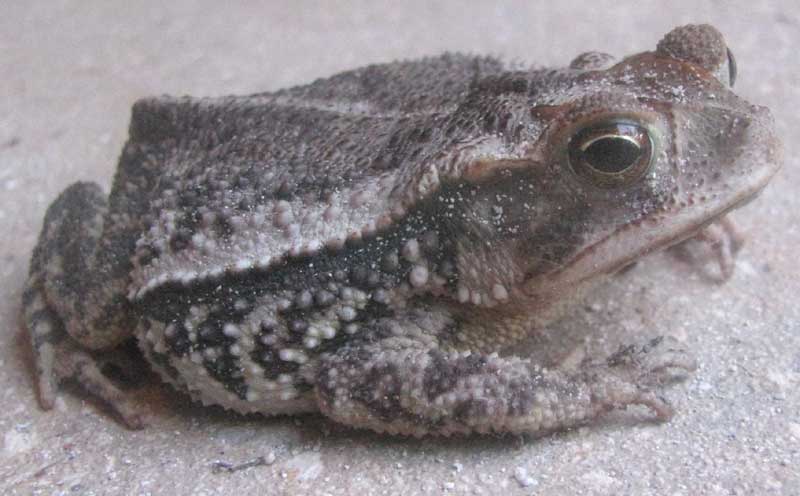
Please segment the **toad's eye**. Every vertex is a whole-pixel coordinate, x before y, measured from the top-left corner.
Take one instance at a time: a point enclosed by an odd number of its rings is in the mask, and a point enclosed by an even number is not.
[[[639,179],[649,169],[653,154],[652,141],[647,129],[637,124],[626,121],[604,121],[583,128],[572,137],[568,145],[570,166],[577,176],[601,188],[614,188],[627,186]]]

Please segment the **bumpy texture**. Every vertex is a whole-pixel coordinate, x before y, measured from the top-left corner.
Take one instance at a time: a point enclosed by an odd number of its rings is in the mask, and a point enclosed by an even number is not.
[[[687,26],[670,32],[656,49],[615,62],[609,54],[585,53],[564,70],[511,69],[494,58],[454,55],[365,67],[277,93],[209,99],[159,97],[135,103],[130,130],[109,197],[88,182],[72,185],[49,208],[33,259],[22,310],[36,352],[41,404],[51,407],[59,380],[74,377],[113,406],[131,427],[142,426],[141,416],[128,399],[100,372],[89,350],[105,350],[134,337],[150,365],[167,381],[198,400],[239,411],[270,414],[318,411],[351,426],[412,435],[482,432],[547,432],[587,422],[607,410],[641,403],[666,420],[673,410],[657,392],[658,386],[694,368],[691,358],[673,344],[662,340],[624,349],[607,360],[589,360],[575,371],[546,369],[510,352],[511,346],[559,316],[595,283],[644,254],[686,239],[760,191],[778,167],[778,149],[767,110],[745,103],[730,91],[729,53],[719,33],[709,26]]]

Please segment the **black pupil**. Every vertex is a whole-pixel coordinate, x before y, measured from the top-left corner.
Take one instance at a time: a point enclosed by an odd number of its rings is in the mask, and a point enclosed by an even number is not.
[[[638,161],[642,152],[641,148],[634,142],[624,137],[616,136],[611,136],[598,139],[591,143],[583,152],[584,158],[590,166],[599,172],[611,174],[623,172]]]

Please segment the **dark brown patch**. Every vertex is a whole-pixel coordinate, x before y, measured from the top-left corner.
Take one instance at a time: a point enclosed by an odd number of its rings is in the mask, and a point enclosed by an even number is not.
[[[471,375],[479,374],[485,371],[486,359],[482,354],[473,354],[453,360],[448,360],[442,351],[434,349],[428,352],[431,362],[424,372],[423,385],[427,396],[431,401],[442,394],[453,390],[458,380]]]

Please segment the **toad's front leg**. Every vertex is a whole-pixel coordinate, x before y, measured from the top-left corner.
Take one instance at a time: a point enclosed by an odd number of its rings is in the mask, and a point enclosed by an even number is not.
[[[385,319],[373,324],[379,338],[350,345],[325,358],[318,373],[316,391],[320,409],[335,420],[351,426],[408,435],[497,432],[542,434],[586,423],[607,411],[637,404],[649,407],[659,420],[670,419],[674,410],[657,392],[657,387],[693,369],[695,364],[687,354],[661,339],[656,339],[644,346],[624,348],[602,363],[585,363],[576,372],[544,369],[523,358],[444,350],[432,335],[456,324],[447,320],[420,314],[411,314],[398,319]]]
[[[715,262],[719,268],[719,275],[708,274],[708,276],[717,282],[722,283],[730,279],[734,273],[736,256],[744,244],[745,238],[738,230],[729,216],[725,216],[703,228],[694,236],[672,247],[669,251],[679,259],[694,265],[699,270],[703,270],[704,264],[710,261]]]

